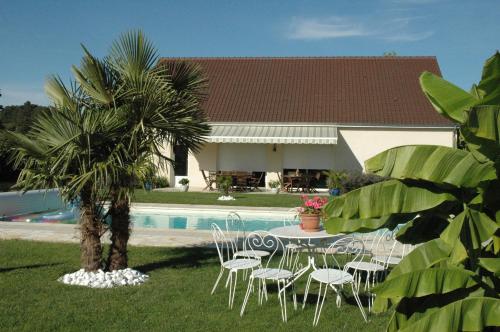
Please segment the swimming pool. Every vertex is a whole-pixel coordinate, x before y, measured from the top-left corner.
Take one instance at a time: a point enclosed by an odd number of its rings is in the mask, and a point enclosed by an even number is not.
[[[224,230],[226,217],[231,210],[204,209],[184,208],[144,208],[131,208],[132,220],[134,227],[147,228],[170,229],[210,230],[211,224],[215,223]],[[246,231],[261,230],[268,230],[277,227],[282,226],[284,217],[291,214],[285,211],[262,211],[236,210],[244,222]],[[2,221],[10,221],[40,223],[49,223],[76,224],[78,219],[78,211],[75,209],[67,209],[50,212],[35,213],[10,217],[4,217]]]

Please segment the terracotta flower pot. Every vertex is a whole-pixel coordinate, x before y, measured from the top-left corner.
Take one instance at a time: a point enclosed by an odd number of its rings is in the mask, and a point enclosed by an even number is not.
[[[300,214],[300,218],[302,226],[302,229],[306,232],[315,232],[320,231],[320,215],[318,214]]]

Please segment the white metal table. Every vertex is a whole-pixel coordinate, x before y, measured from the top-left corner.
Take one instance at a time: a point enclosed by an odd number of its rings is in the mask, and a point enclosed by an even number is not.
[[[310,240],[322,240],[331,239],[335,237],[341,236],[343,234],[329,234],[323,229],[317,232],[307,232],[302,229],[299,225],[294,225],[290,226],[287,226],[270,229],[269,233],[279,238],[287,239],[291,240],[295,240],[305,245],[307,249],[308,255],[308,261],[307,265],[303,267],[294,273],[294,278],[284,287],[287,288],[305,273],[310,269],[316,270],[315,259],[314,255],[313,250],[310,245]]]

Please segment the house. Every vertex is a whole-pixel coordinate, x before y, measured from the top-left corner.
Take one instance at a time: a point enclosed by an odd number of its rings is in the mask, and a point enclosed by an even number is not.
[[[169,173],[171,184],[180,177],[189,177],[191,187],[205,187],[205,182],[201,171],[240,171],[265,172],[265,183],[288,172],[296,170],[320,170],[331,169],[362,170],[365,160],[382,151],[395,146],[411,144],[435,144],[447,146],[454,146],[454,125],[435,111],[420,89],[419,76],[424,70],[440,75],[440,70],[435,57],[417,57],[385,56],[380,57],[216,58],[184,58],[180,59],[164,58],[160,61],[191,61],[200,64],[209,81],[208,96],[202,105],[212,126],[212,132],[202,150],[196,154],[189,154],[179,146],[168,150],[178,163]]]

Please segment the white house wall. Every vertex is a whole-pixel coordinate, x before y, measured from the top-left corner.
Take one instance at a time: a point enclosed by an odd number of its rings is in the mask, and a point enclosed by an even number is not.
[[[428,144],[454,147],[454,135],[452,129],[416,129],[402,128],[398,129],[339,127],[338,143],[334,145],[307,145],[295,144],[291,145],[277,144],[275,152],[272,144],[240,144],[234,143],[220,144],[212,143],[205,145],[201,152],[195,155],[189,154],[188,159],[188,177],[190,181],[190,186],[199,188],[205,185],[200,169],[211,170],[267,171],[266,184],[269,180],[278,178],[278,174],[284,168],[334,169],[363,170],[364,161],[378,153],[390,148],[403,145],[418,144]]]
[[[364,169],[364,161],[383,151],[397,146],[418,144],[421,145],[438,145],[454,147],[454,134],[452,129],[434,129],[430,128],[422,129],[399,129],[357,128],[339,128],[338,144],[334,148],[335,159],[334,164],[334,169],[355,169],[360,170]]]

